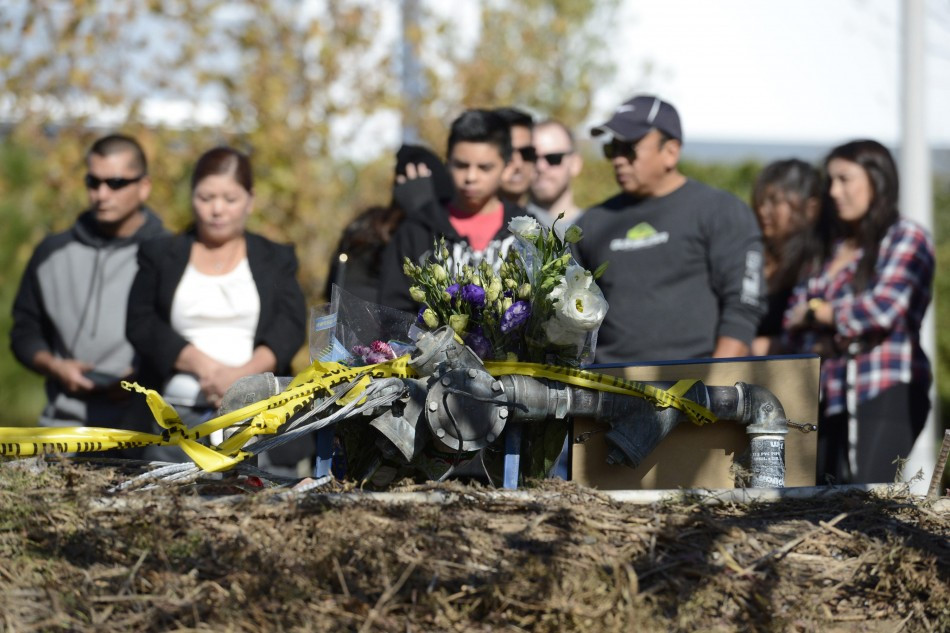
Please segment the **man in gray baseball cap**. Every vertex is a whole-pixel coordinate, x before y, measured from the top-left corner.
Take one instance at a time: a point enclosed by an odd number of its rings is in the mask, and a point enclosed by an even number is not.
[[[610,161],[620,193],[589,209],[577,222],[586,237],[575,246],[575,257],[590,271],[607,261],[611,263],[599,282],[611,307],[599,332],[595,361],[606,364],[708,357],[733,357],[746,355],[764,309],[762,274],[762,240],[756,220],[750,208],[736,197],[688,178],[677,169],[683,140],[680,116],[671,104],[655,96],[640,95],[623,103],[605,123],[592,127],[592,136],[607,136],[603,154]]]

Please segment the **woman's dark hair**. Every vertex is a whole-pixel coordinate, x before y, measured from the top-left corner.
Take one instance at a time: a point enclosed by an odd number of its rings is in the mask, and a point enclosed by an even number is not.
[[[352,255],[357,254],[374,253],[377,259],[383,248],[390,240],[395,230],[404,217],[403,211],[396,207],[390,206],[371,206],[362,211],[356,218],[347,225],[341,238],[339,251]],[[374,262],[377,268],[379,262]]]
[[[253,193],[253,174],[250,160],[247,155],[235,149],[224,146],[220,146],[205,152],[198,160],[194,168],[191,180],[191,189],[194,190],[198,183],[206,177],[214,175],[230,175],[249,193]]]
[[[820,261],[822,255],[820,238],[815,228],[815,221],[807,217],[808,200],[821,201],[821,178],[818,170],[807,162],[797,159],[786,159],[770,163],[760,172],[755,183],[752,196],[752,205],[755,210],[765,203],[768,193],[776,190],[783,195],[797,218],[796,229],[790,234],[775,240],[765,241],[766,254],[778,264],[768,282],[769,292],[779,292],[791,289],[802,279],[806,277]]]
[[[879,142],[871,140],[856,140],[831,149],[824,163],[826,177],[829,163],[836,158],[855,163],[863,168],[868,177],[872,190],[872,198],[867,212],[854,227],[839,220],[830,196],[830,179],[825,184],[825,194],[824,231],[827,237],[824,244],[826,257],[830,257],[834,242],[840,237],[853,237],[863,252],[854,280],[854,288],[858,291],[865,289],[873,277],[880,244],[888,230],[899,218],[899,179],[896,165],[890,152]]]

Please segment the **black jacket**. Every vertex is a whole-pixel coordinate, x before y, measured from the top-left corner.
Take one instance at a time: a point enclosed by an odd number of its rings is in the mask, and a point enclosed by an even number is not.
[[[129,295],[127,337],[143,360],[143,368],[154,382],[145,386],[158,389],[174,372],[174,365],[181,351],[189,343],[170,325],[170,313],[175,292],[185,271],[196,236],[193,231],[186,234],[153,240],[142,247],[138,254],[139,269]],[[246,233],[247,256],[250,269],[260,297],[261,311],[254,339],[254,346],[266,345],[277,357],[277,373],[286,375],[292,359],[306,338],[306,304],[301,288],[296,278],[298,265],[293,246],[278,244],[254,233]]]
[[[449,253],[449,274],[453,273],[457,266],[486,261],[497,269],[516,239],[507,229],[512,218],[527,214],[525,209],[504,201],[504,216],[501,228],[484,251],[477,252],[472,249],[466,238],[459,235],[449,220],[449,213],[446,208],[433,201],[420,211],[408,216],[399,227],[383,253],[378,304],[414,313],[419,307],[409,294],[410,280],[403,272],[404,257],[421,265],[433,252],[434,240],[444,235]]]

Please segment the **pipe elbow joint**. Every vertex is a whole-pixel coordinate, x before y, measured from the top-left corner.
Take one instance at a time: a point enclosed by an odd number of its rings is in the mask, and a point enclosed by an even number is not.
[[[735,387],[739,392],[742,409],[740,419],[747,424],[747,433],[754,434],[784,435],[788,433],[787,417],[780,401],[771,391],[759,385],[738,382]]]

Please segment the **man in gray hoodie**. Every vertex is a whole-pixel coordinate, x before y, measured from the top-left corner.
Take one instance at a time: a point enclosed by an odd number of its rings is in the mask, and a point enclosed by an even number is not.
[[[144,151],[133,138],[114,134],[97,140],[87,153],[85,183],[90,205],[69,230],[46,237],[36,248],[26,268],[13,306],[12,351],[24,366],[45,376],[48,402],[38,421],[42,426],[120,426],[132,401],[131,394],[122,390],[118,382],[134,376],[137,366],[133,349],[125,337],[126,310],[130,287],[137,271],[136,254],[141,241],[166,233],[159,218],[144,205],[151,188]]]

